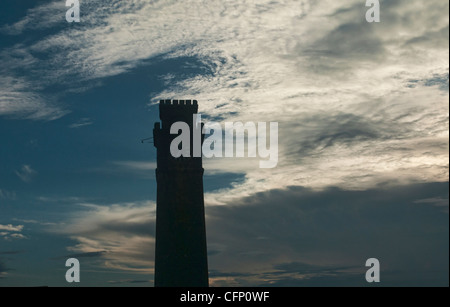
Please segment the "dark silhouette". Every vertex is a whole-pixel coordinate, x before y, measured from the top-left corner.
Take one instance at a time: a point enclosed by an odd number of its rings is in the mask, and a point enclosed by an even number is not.
[[[162,124],[156,123],[153,131],[154,145],[157,149],[157,167],[156,171],[157,189],[156,247],[155,258],[155,287],[208,287],[208,271],[203,188],[203,176],[202,157],[193,157],[193,114],[197,114],[198,108],[197,101],[183,100],[161,100],[159,106],[160,117]],[[170,144],[177,134],[170,134],[170,128],[174,122],[186,122],[190,128],[190,145],[191,153],[190,157],[173,158],[170,151]],[[203,142],[203,135],[200,136]]]

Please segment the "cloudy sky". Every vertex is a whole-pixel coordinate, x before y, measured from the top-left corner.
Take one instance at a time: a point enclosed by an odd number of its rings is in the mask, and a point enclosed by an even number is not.
[[[211,286],[365,286],[365,261],[376,257],[381,263],[381,286],[448,286],[449,266],[449,2],[441,0],[381,0],[381,23],[368,23],[365,18],[367,8],[364,0],[281,0],[275,1],[213,0],[155,1],[133,0],[81,1],[81,22],[67,23],[65,0],[1,0],[0,9],[0,286],[66,286],[64,261],[72,256],[80,259],[82,286],[153,286],[156,183],[154,173],[156,151],[152,144],[139,141],[152,135],[153,122],[158,121],[158,99],[197,99],[203,120],[279,122],[279,160],[276,169],[260,169],[256,158],[227,158],[205,159],[205,197],[210,279]]]

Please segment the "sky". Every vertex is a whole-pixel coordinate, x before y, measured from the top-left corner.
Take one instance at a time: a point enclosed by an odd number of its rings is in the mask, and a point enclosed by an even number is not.
[[[226,0],[145,1],[141,0],[80,0],[80,22],[67,23],[65,0],[1,0],[0,11],[0,286],[153,286],[156,200],[156,150],[151,143],[140,141],[151,136],[153,126],[159,119],[157,102],[161,99],[197,99],[203,121],[230,122],[278,122],[278,165],[272,169],[260,169],[258,158],[215,158],[203,160],[210,286],[375,286],[365,281],[366,259],[378,258],[381,269],[381,286],[449,286],[449,2],[440,0],[380,0],[380,23],[368,23],[365,18],[367,8],[364,0]],[[73,256],[81,262],[80,284],[67,284],[65,261]]]

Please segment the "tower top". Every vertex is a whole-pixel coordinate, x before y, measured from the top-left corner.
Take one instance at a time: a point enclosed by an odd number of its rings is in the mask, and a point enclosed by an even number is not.
[[[168,99],[166,100],[160,100],[159,108],[160,118],[163,123],[163,127],[166,124],[170,125],[174,122],[179,121],[183,121],[188,123],[192,122],[192,115],[197,114],[198,110],[198,104],[197,100],[172,100]]]
[[[160,100],[160,105],[192,105],[197,106],[198,104],[197,100],[174,100],[167,99],[165,100]]]

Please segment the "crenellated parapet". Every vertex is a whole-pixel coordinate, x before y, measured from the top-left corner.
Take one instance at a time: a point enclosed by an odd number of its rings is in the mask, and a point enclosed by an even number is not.
[[[197,114],[198,110],[198,104],[197,100],[172,100],[160,100],[159,109],[160,114],[160,118],[163,124],[163,130],[168,124],[169,128],[174,122],[179,121],[183,121],[187,123],[192,123],[192,114]]]
[[[188,106],[191,105],[198,106],[198,104],[197,100],[179,100],[173,99],[175,100],[168,99],[166,100],[160,100],[160,105],[184,105]]]
[[[202,161],[201,157],[195,156],[193,151],[194,145],[194,123],[193,116],[198,113],[198,104],[197,100],[168,100],[160,100],[159,106],[159,110],[161,122],[157,122],[154,124],[153,137],[154,146],[158,149],[157,154],[158,168],[168,170],[172,169],[183,170],[193,170],[197,169],[202,170]],[[171,126],[177,122],[184,122],[189,126],[190,158],[186,157],[173,157],[170,152],[170,144],[177,135],[170,133]],[[203,142],[204,136],[201,132],[201,127],[200,129],[200,144]]]

